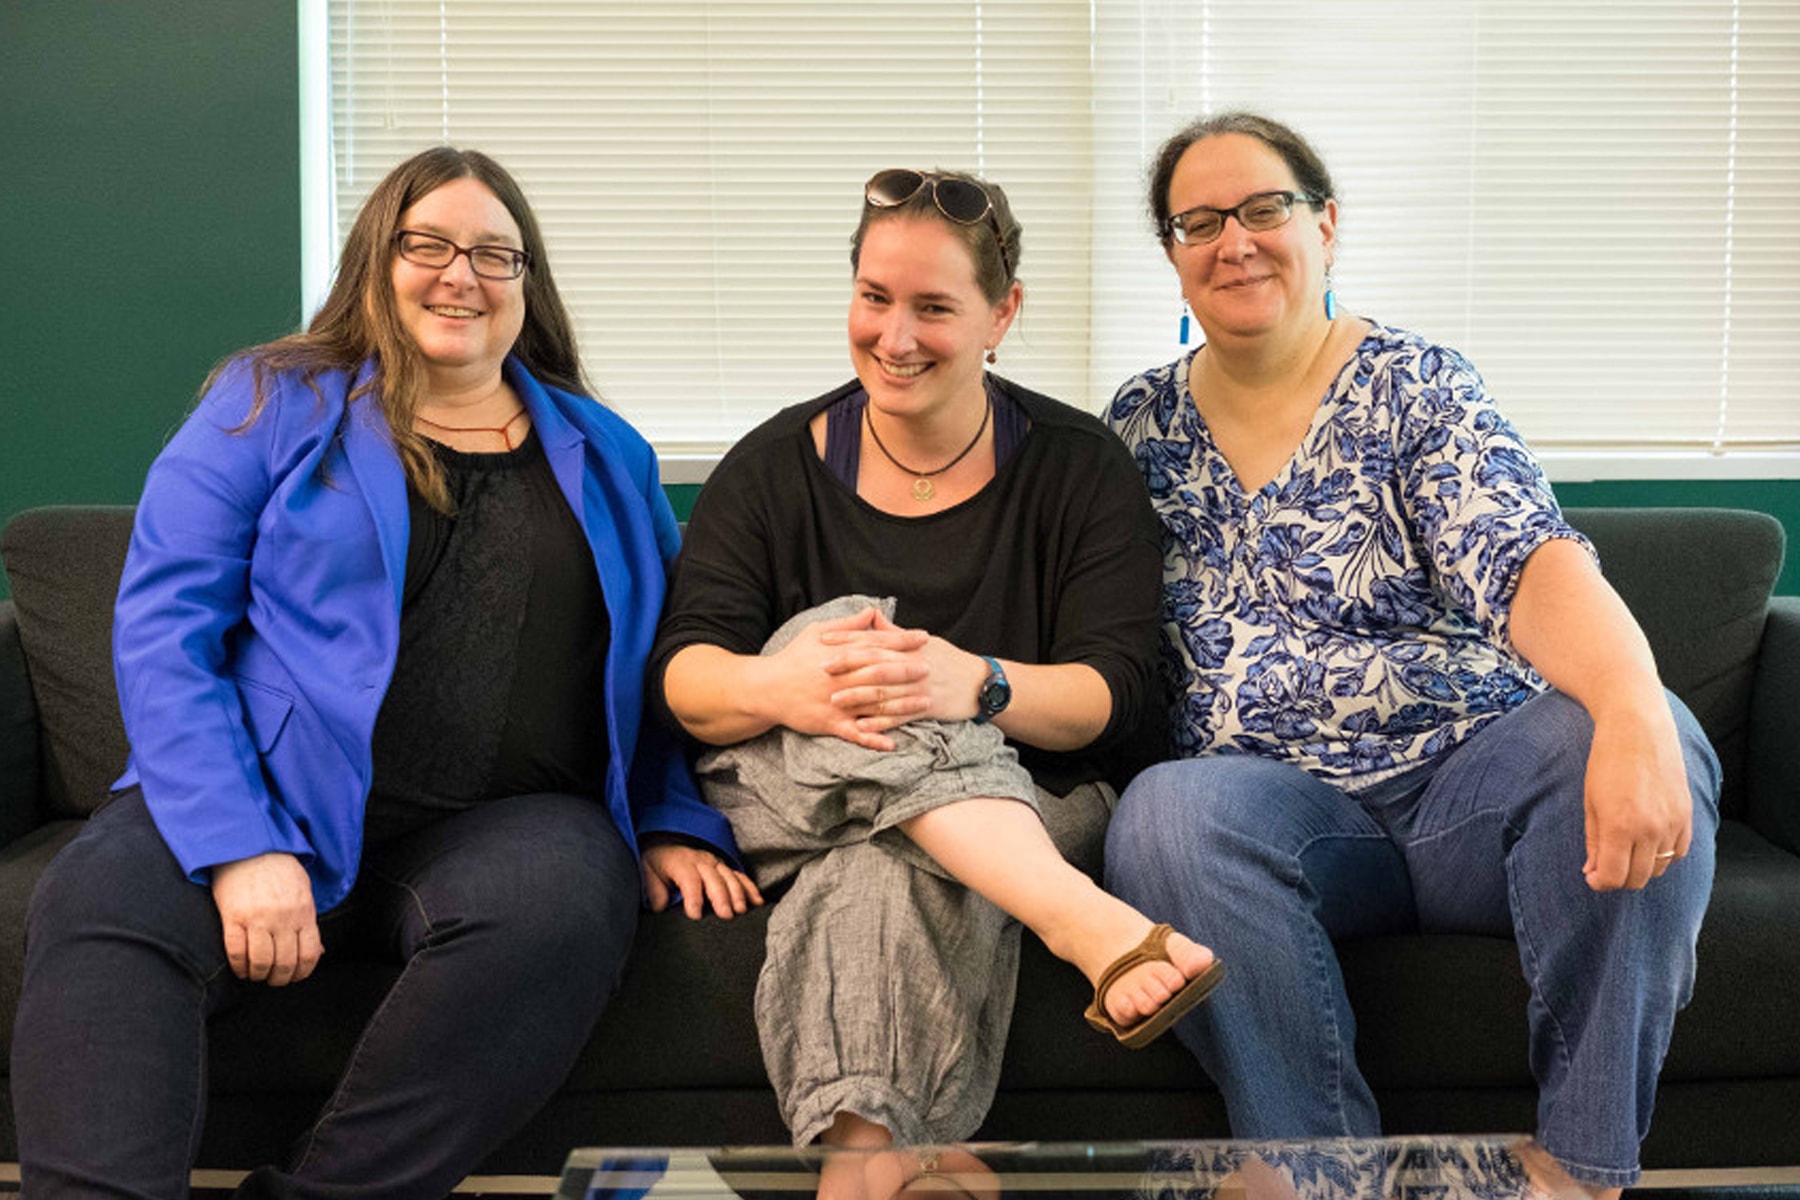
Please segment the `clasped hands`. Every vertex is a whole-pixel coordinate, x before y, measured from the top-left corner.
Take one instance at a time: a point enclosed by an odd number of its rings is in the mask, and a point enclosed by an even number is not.
[[[972,719],[978,710],[976,697],[988,670],[984,660],[924,631],[900,627],[873,606],[851,616],[824,620],[807,627],[780,651],[764,660],[770,697],[779,697],[775,722],[801,733],[830,734],[869,749],[888,752],[896,746],[886,732],[916,719]]]

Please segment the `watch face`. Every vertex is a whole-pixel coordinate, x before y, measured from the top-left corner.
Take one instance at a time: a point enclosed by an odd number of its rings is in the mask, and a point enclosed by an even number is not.
[[[989,714],[996,714],[1004,709],[1011,699],[1011,689],[1009,683],[1003,678],[990,677],[980,693],[980,705]]]

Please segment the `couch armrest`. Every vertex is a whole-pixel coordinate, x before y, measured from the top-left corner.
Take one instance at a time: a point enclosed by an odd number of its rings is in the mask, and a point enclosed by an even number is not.
[[[0,845],[6,845],[40,824],[39,719],[24,652],[20,639],[13,602],[0,600]]]
[[[1750,716],[1746,818],[1752,827],[1776,844],[1800,855],[1800,596],[1775,596],[1771,601],[1757,660]]]

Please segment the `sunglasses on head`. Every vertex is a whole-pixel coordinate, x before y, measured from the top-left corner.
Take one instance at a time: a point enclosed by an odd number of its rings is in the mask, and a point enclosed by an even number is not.
[[[957,224],[972,225],[987,219],[992,228],[1006,278],[1011,279],[1011,267],[998,217],[989,193],[978,182],[910,169],[888,169],[873,175],[865,185],[865,204],[875,208],[896,208],[906,204],[929,184],[934,205],[943,216]]]

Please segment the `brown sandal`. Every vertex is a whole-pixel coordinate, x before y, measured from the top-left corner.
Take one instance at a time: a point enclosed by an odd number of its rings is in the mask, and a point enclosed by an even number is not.
[[[1154,1013],[1131,1026],[1121,1026],[1105,1011],[1104,1000],[1107,992],[1118,979],[1138,966],[1157,961],[1172,963],[1166,950],[1167,937],[1174,931],[1170,925],[1158,923],[1153,927],[1142,943],[1113,962],[1103,973],[1096,985],[1094,999],[1084,1014],[1088,1022],[1097,1029],[1112,1033],[1119,1042],[1128,1048],[1137,1049],[1149,1044],[1210,995],[1224,977],[1224,964],[1217,960],[1207,969],[1191,980]]]

